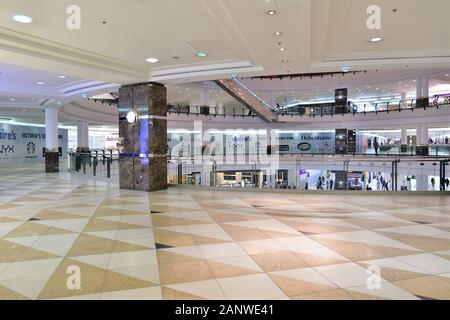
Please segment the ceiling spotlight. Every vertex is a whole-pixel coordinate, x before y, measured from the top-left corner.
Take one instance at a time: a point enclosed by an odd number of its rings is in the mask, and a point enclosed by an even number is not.
[[[38,85],[44,85],[46,83],[39,81],[41,82],[37,82]]]
[[[283,47],[279,48],[280,51],[284,51],[287,50]]]
[[[15,101],[16,99],[15,98],[11,98],[10,101]]]
[[[449,78],[450,74],[446,74],[447,78],[448,76]]]
[[[197,52],[197,57],[203,58],[208,56],[208,53],[200,51],[201,52]]]
[[[345,73],[350,72],[351,71],[351,67],[349,66],[343,66],[342,68],[341,66],[341,71]]]
[[[160,61],[156,58],[149,58],[145,60],[150,63],[156,63]]]
[[[270,10],[266,13],[269,15],[275,15],[276,13],[276,11],[274,10]]]
[[[282,33],[278,31],[274,33],[276,37],[277,36],[281,36],[282,34]]]
[[[60,75],[59,78],[64,79],[66,79],[66,76],[62,75]]]
[[[375,38],[371,38],[370,41],[370,42],[375,43],[379,42],[383,39],[380,37],[373,37]]]
[[[15,15],[14,14],[13,19],[17,22],[27,24],[29,24],[33,22],[33,19],[30,17],[25,15],[19,14]]]

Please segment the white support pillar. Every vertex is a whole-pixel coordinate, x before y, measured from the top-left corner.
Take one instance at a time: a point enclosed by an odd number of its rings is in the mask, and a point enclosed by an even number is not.
[[[54,108],[47,108],[45,110],[46,140],[46,149],[50,152],[57,152],[58,150],[59,145],[58,138],[58,110]]]
[[[419,108],[425,108],[429,106],[429,100],[428,102],[429,94],[429,79],[427,78],[422,78],[417,81],[416,86],[416,107]]]
[[[416,175],[416,191],[422,192],[427,191],[428,191],[428,176],[423,174],[420,174]]]
[[[89,130],[88,121],[79,120],[77,123],[77,149],[79,152],[88,151],[89,149]]]
[[[428,145],[429,143],[429,130],[428,125],[423,125],[422,128],[422,133],[423,145]]]
[[[406,146],[408,143],[408,138],[407,140],[408,135],[407,131],[408,132],[407,128],[402,128],[401,131],[401,144],[402,146]]]
[[[422,98],[422,79],[418,79],[416,82],[416,99],[418,99]]]
[[[401,108],[404,109],[408,107],[407,94],[408,93],[404,92],[402,93],[401,94]]]
[[[218,101],[216,109],[216,114],[218,114],[223,115],[225,110],[224,109],[224,105],[223,101]]]
[[[422,98],[428,98],[429,96],[429,79],[427,78],[423,78],[422,81],[422,90],[421,94]]]
[[[58,121],[58,109],[52,108],[46,108],[45,111],[45,120],[46,128],[45,126],[46,140],[45,167],[45,172],[50,173],[59,172],[59,150]]]
[[[429,134],[428,131],[428,125],[417,125],[416,132],[416,145],[428,145]]]

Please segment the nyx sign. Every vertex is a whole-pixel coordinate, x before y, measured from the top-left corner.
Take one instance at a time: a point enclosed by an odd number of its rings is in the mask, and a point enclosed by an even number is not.
[[[16,152],[15,151],[14,148],[15,148],[14,146],[6,145],[7,146],[3,145],[2,145],[0,149],[0,154],[9,153],[7,154],[12,153]]]

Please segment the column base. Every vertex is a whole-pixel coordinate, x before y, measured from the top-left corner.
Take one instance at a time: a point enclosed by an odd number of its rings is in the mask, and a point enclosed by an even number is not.
[[[45,156],[45,172],[48,173],[55,173],[59,172],[59,152],[47,152]]]
[[[89,153],[90,149],[85,147],[79,147],[81,148],[77,148],[76,152],[79,153]]]
[[[401,145],[400,149],[401,151],[401,153],[406,153],[408,148],[408,146],[406,145]]]
[[[420,98],[416,100],[416,108],[425,108],[429,107],[429,98]]]
[[[416,146],[416,155],[419,156],[428,156],[429,154],[429,147],[426,145],[422,145],[420,146]]]
[[[143,158],[137,158],[121,156],[119,165],[120,167],[120,189],[152,192],[165,190],[168,188],[167,177],[167,156]]]

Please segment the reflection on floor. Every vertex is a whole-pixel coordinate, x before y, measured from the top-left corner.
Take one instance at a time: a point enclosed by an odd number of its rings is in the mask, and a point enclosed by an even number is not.
[[[39,169],[0,169],[0,299],[289,299],[450,299],[450,197],[441,196],[375,196],[295,195],[219,192],[173,189],[152,194],[119,190],[106,184],[72,177],[67,174],[46,175]],[[380,286],[373,289],[369,268],[376,271],[378,266],[382,276]],[[76,287],[78,271],[81,276],[80,290]]]

